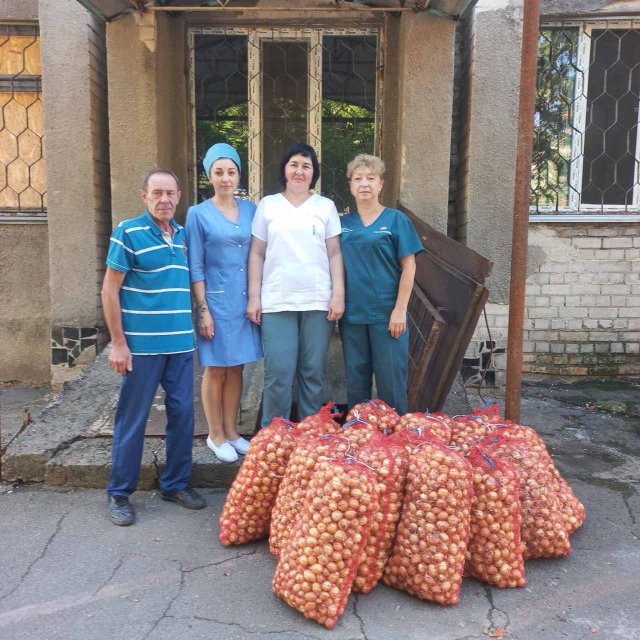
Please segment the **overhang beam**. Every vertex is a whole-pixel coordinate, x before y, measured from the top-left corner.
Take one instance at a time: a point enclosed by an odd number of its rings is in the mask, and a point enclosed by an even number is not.
[[[92,14],[106,21],[112,21],[133,12],[142,13],[147,11],[156,12],[240,12],[244,13],[263,12],[275,13],[298,12],[302,11],[310,13],[338,12],[351,13],[357,12],[376,13],[428,12],[441,17],[457,20],[476,4],[477,0],[372,0],[368,1],[354,0],[334,0],[333,6],[311,7],[298,6],[276,7],[261,7],[259,0],[255,2],[237,2],[233,0],[203,0],[198,4],[188,4],[188,0],[159,0],[155,2],[145,2],[145,0],[76,0]]]

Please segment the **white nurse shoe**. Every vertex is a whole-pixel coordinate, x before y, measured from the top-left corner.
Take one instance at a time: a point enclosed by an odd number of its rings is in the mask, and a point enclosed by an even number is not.
[[[207,437],[207,445],[214,453],[219,460],[225,462],[233,462],[238,460],[238,455],[235,449],[226,441],[220,445],[216,445],[214,441],[209,437]]]
[[[250,442],[241,436],[234,440],[227,440],[226,442],[230,444],[236,452],[243,455],[246,454],[250,446]]]

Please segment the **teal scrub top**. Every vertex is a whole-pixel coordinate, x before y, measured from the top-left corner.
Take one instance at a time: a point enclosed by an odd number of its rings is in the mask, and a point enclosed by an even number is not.
[[[346,291],[346,305],[343,321],[356,324],[372,324],[387,323],[396,303],[401,272],[400,260],[411,254],[417,254],[423,250],[422,244],[411,222],[406,215],[395,209],[385,208],[374,222],[365,228],[357,212],[350,213],[341,217],[342,230],[341,245],[345,269]]]

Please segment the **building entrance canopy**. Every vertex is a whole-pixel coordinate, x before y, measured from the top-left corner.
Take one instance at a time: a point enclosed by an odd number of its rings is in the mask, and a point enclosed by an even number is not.
[[[132,12],[158,11],[181,12],[185,11],[202,12],[223,12],[233,13],[242,12],[249,14],[257,11],[279,13],[306,11],[316,13],[331,11],[348,13],[359,12],[381,12],[398,13],[406,11],[415,12],[425,11],[437,15],[455,20],[459,18],[477,2],[477,0],[373,0],[366,2],[351,0],[336,0],[316,3],[313,7],[302,7],[297,3],[289,7],[275,7],[259,0],[158,0],[154,2],[146,2],[142,0],[76,0],[93,14],[109,22]]]

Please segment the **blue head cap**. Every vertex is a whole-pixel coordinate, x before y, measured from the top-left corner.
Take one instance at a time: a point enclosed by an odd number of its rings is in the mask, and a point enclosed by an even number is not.
[[[226,158],[232,160],[237,165],[239,173],[241,170],[241,161],[238,153],[232,146],[226,143],[216,143],[209,148],[203,160],[203,166],[208,178],[210,174],[211,167],[215,161],[222,158]]]

